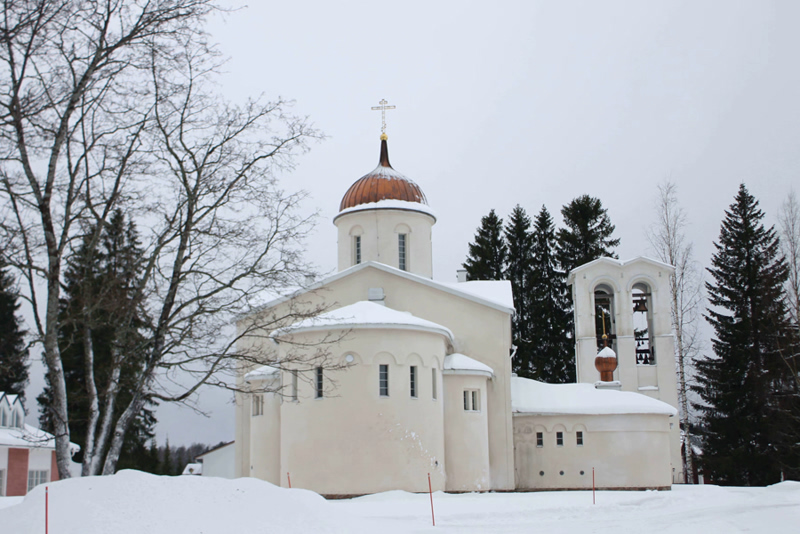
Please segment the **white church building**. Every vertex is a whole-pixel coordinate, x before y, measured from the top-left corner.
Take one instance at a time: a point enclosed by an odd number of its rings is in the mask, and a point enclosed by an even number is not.
[[[603,258],[574,270],[570,277],[575,305],[577,384],[553,385],[513,376],[511,319],[514,313],[512,289],[508,281],[461,281],[448,283],[432,280],[432,233],[436,218],[419,186],[390,167],[385,134],[377,168],[353,183],[344,196],[334,222],[338,230],[338,273],[274,299],[239,319],[240,349],[252,353],[256,362],[240,371],[239,381],[252,393],[236,395],[235,476],[254,476],[284,487],[306,488],[325,495],[359,495],[390,490],[428,491],[429,476],[433,491],[489,491],[592,488],[593,475],[598,488],[667,488],[682,480],[672,338],[668,303],[670,266],[642,258],[626,262]],[[602,379],[595,365],[602,330],[607,344],[620,358]],[[294,310],[325,310],[313,317],[295,320]]]

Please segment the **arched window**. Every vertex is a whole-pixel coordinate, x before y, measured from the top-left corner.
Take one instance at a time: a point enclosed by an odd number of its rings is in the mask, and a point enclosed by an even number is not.
[[[606,284],[600,284],[595,288],[594,297],[595,321],[595,329],[598,351],[606,346],[611,347],[616,353],[616,342],[614,290]]]
[[[0,407],[0,427],[4,427],[8,426],[8,417],[7,410],[4,408]]]
[[[650,289],[647,284],[641,282],[633,285],[632,290],[633,322],[634,335],[636,347],[635,349],[637,365],[655,365],[655,350],[651,339],[652,325],[652,297]]]
[[[360,226],[356,225],[350,231],[351,240],[352,248],[352,264],[355,265],[362,263],[362,240],[363,230]]]

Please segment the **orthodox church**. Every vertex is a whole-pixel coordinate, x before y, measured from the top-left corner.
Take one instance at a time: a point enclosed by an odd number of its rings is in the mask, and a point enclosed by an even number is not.
[[[452,283],[433,280],[431,233],[437,219],[419,186],[390,166],[386,136],[382,134],[378,167],[350,185],[333,220],[338,230],[338,273],[276,297],[239,318],[240,350],[252,353],[254,363],[241,369],[238,383],[251,393],[236,394],[235,476],[254,476],[285,487],[307,488],[325,495],[359,495],[397,489],[416,492],[441,490],[454,492],[592,488],[593,478],[598,488],[669,488],[672,482],[682,481],[674,363],[668,301],[671,266],[643,258],[625,262],[605,258],[577,268],[570,277],[575,305],[577,384],[553,385],[517,377],[511,371],[514,354],[511,329],[514,303],[509,281],[468,281],[462,271]]]

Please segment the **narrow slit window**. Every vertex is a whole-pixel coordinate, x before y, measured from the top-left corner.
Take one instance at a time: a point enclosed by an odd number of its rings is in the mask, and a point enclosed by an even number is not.
[[[410,366],[410,395],[413,399],[418,397],[417,392],[417,366]]]
[[[480,412],[480,398],[478,390],[464,390],[464,410],[472,412]]]
[[[252,416],[259,416],[263,415],[264,411],[264,395],[253,395],[252,400]]]
[[[536,435],[536,446],[539,448],[543,447],[544,443],[543,434],[542,432],[537,432]]]
[[[389,368],[388,364],[380,364],[379,367],[379,393],[381,397],[389,397]]]
[[[400,270],[407,270],[407,234],[398,234],[398,257],[399,259],[398,266]]]
[[[354,236],[353,240],[354,242],[354,264],[360,264],[362,259],[361,248],[361,236]]]
[[[291,401],[298,401],[298,370],[292,370],[291,373]]]
[[[323,367],[316,367],[316,398],[323,398],[324,389],[323,376]]]
[[[563,446],[564,442],[563,437],[563,432],[557,432],[556,435],[556,442],[557,446]]]
[[[576,444],[579,446],[583,446],[584,442],[583,441],[583,432],[581,431],[577,431],[576,434]]]
[[[436,369],[432,367],[431,371],[432,385],[432,398],[433,400],[437,400],[437,380]]]

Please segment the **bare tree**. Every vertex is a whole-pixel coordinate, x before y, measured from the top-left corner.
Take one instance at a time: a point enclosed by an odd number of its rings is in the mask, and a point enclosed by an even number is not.
[[[694,472],[690,443],[688,438],[690,426],[689,405],[687,398],[687,368],[699,349],[698,327],[697,323],[702,284],[701,271],[694,259],[692,243],[687,240],[684,230],[687,224],[685,213],[678,203],[676,185],[670,181],[666,181],[658,186],[658,194],[655,205],[658,219],[647,231],[648,239],[658,259],[675,267],[675,271],[670,280],[671,300],[671,316],[674,331],[681,424],[684,432],[684,447],[683,462],[684,476],[687,483],[693,480]]]
[[[786,260],[789,272],[786,289],[787,306],[791,322],[796,328],[800,323],[800,204],[793,189],[789,193],[782,205],[778,215],[782,251]]]
[[[302,194],[284,194],[277,186],[276,173],[291,168],[294,156],[305,150],[307,141],[320,136],[305,120],[290,114],[286,100],[231,105],[216,98],[212,89],[218,58],[202,30],[204,18],[215,8],[210,0],[70,0],[5,1],[0,30],[0,173],[3,237],[11,238],[9,263],[22,273],[52,389],[52,412],[59,476],[69,478],[69,416],[58,334],[60,328],[59,305],[64,254],[88,227],[96,229],[87,241],[89,254],[114,209],[122,209],[148,232],[143,237],[143,274],[136,280],[130,312],[144,306],[151,321],[126,337],[127,317],[120,317],[113,370],[106,384],[96,384],[91,342],[85,348],[90,427],[84,447],[83,475],[114,472],[127,427],[149,399],[187,403],[203,384],[237,389],[233,376],[236,366],[263,361],[265,356],[236,349],[242,335],[264,335],[274,328],[318,311],[312,306],[294,308],[280,316],[264,314],[242,332],[230,332],[225,326],[252,305],[255,294],[299,281],[309,272],[301,260],[299,244],[311,221],[296,214]],[[116,407],[123,364],[133,351],[143,356],[134,377],[133,399],[125,406]]]

